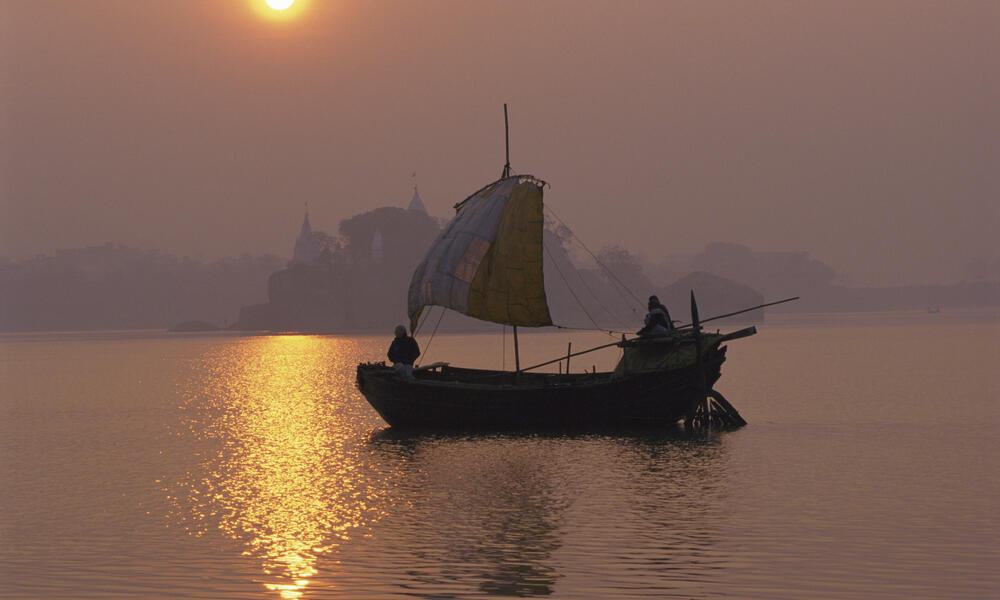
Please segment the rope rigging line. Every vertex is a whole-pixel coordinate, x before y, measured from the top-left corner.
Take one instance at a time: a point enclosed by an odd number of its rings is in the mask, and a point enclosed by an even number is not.
[[[579,280],[583,286],[588,292],[597,304],[615,321],[624,328],[625,326],[619,315],[618,315],[613,312],[606,306],[605,306],[586,282],[579,270],[574,268]]]
[[[505,324],[501,324],[501,329],[502,351],[502,361],[501,370],[505,370],[506,348]]]
[[[586,289],[590,296],[607,315],[621,327],[627,327],[622,320],[620,316],[612,311],[604,304],[593,290],[587,283],[580,270],[573,266],[573,270],[581,284]],[[567,280],[566,284],[568,289],[570,287]],[[552,258],[554,264],[555,262],[554,255]],[[594,318],[590,320],[594,323]],[[604,328],[600,328],[601,330],[605,330]]]
[[[557,272],[571,295],[597,330],[602,330],[578,297],[569,284],[547,246],[543,243],[543,248],[550,259]]]
[[[445,313],[448,310],[444,307],[441,307],[441,313],[428,341],[426,346],[425,346],[421,362],[421,364],[425,361],[428,353],[429,348],[432,342]]]
[[[421,330],[429,315],[431,311],[427,310],[426,314],[423,314],[423,318],[418,322],[416,329],[412,333],[412,337],[416,337],[417,333]]]
[[[642,301],[626,286],[615,276],[613,272],[600,261],[597,257],[576,235],[554,211],[549,205],[544,205],[545,207],[559,223],[569,231],[572,236],[594,260],[609,276],[612,279],[636,301],[641,307],[645,307]],[[637,314],[634,308],[632,308],[633,312]]]

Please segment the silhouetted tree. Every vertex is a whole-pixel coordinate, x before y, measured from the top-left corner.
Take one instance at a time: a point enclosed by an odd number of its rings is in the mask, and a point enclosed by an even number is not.
[[[643,271],[638,257],[620,246],[614,245],[604,247],[597,253],[597,257],[600,262],[607,270],[602,274],[612,283],[618,286],[619,282],[640,299],[649,295],[648,290],[652,289],[654,285]]]

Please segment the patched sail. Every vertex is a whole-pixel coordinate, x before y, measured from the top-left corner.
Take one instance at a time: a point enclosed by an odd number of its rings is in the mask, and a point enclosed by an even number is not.
[[[481,320],[526,327],[538,327],[552,324],[544,290],[542,245],[543,223],[542,187],[546,184],[530,175],[506,177],[491,184],[457,205],[457,215],[443,230],[413,274],[408,294],[408,311],[413,331],[424,307],[431,305],[439,305]]]

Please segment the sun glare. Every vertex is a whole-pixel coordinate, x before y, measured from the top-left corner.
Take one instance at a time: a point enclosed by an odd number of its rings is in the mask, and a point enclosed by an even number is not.
[[[267,22],[278,23],[290,23],[296,21],[307,13],[309,8],[312,3],[311,0],[246,0],[253,8],[255,13]]]

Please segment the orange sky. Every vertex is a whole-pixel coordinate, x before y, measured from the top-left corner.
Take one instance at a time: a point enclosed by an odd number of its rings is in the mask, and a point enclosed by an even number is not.
[[[288,255],[307,201],[316,227],[334,232],[340,219],[380,205],[408,203],[414,171],[430,212],[448,216],[451,205],[498,175],[503,163],[502,103],[510,103],[512,167],[550,180],[547,201],[591,247],[618,243],[652,257],[699,250],[709,241],[737,241],[758,250],[807,250],[859,283],[905,283],[954,280],[965,260],[998,257],[1000,221],[1000,4],[993,2],[503,2],[406,2],[310,0],[295,20],[264,20],[247,0],[205,2],[174,0],[0,1],[2,52],[0,255],[12,258],[108,241],[206,257],[262,251]]]

